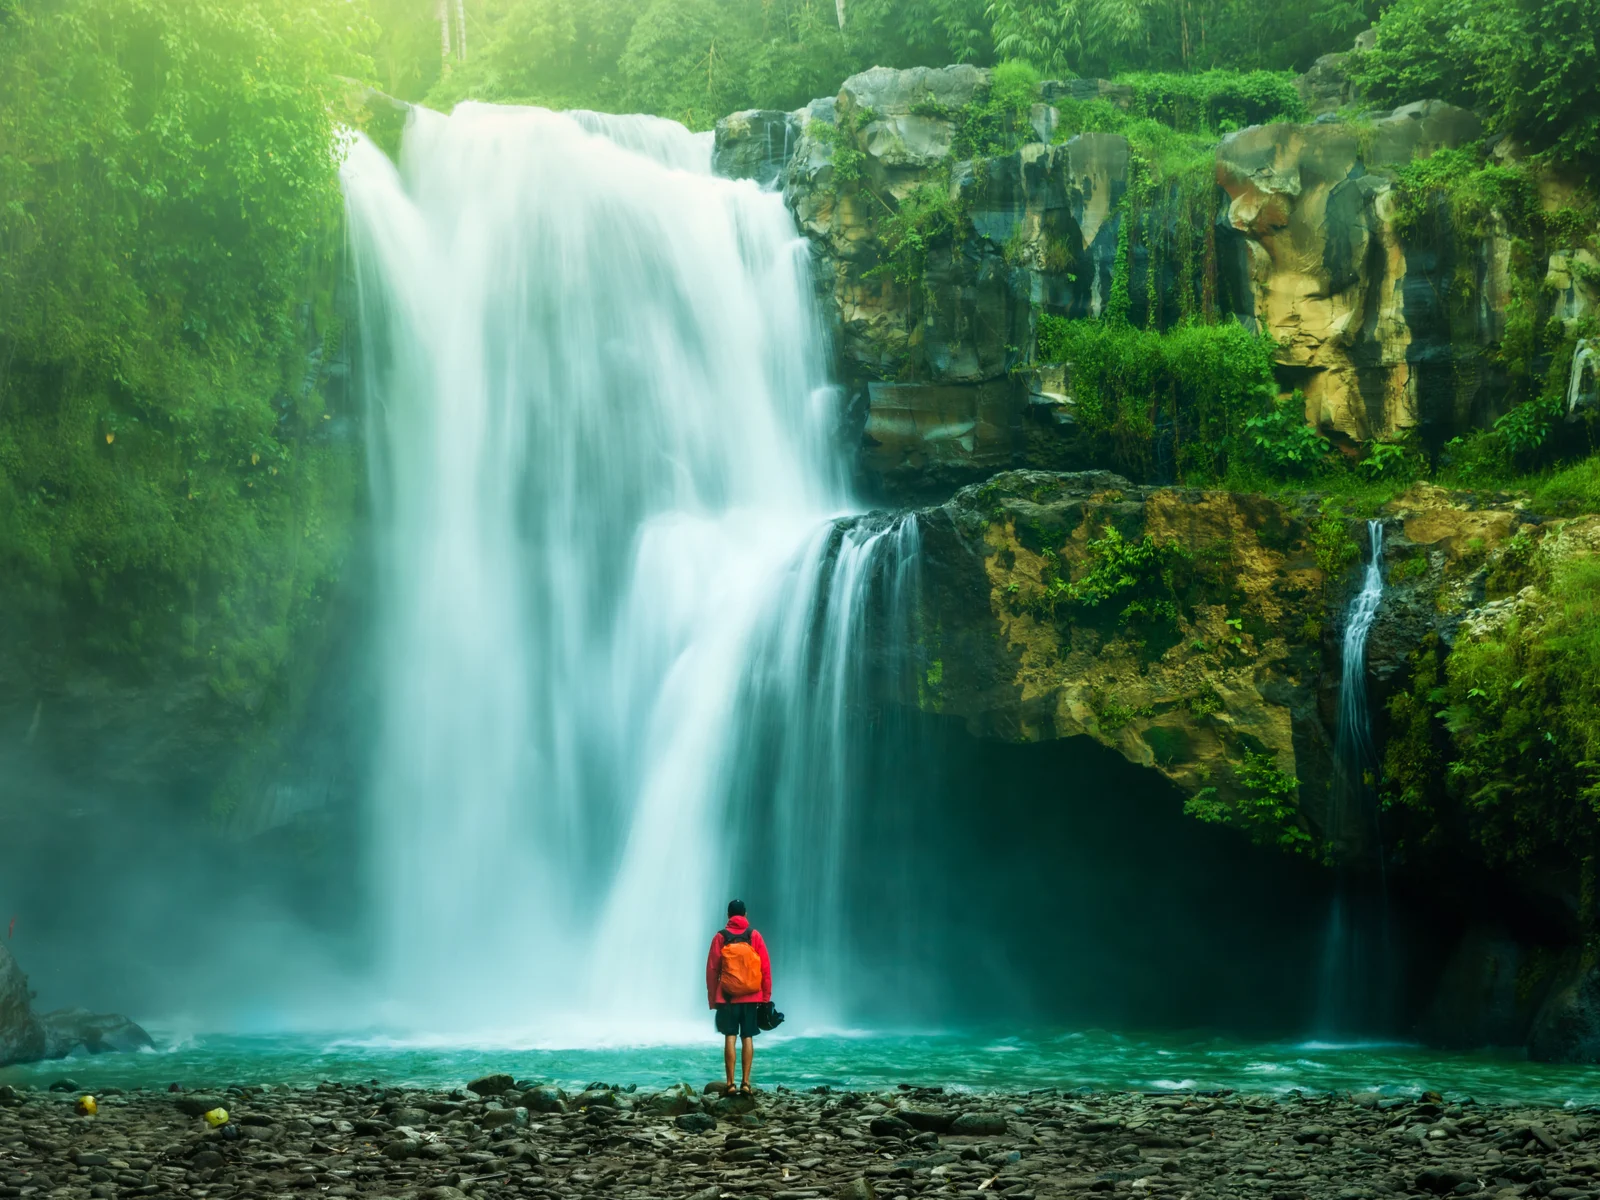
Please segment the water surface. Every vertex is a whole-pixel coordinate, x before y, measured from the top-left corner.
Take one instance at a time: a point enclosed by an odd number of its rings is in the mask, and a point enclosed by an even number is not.
[[[1376,1090],[1397,1097],[1434,1089],[1453,1099],[1580,1106],[1600,1105],[1600,1074],[1590,1068],[1532,1063],[1509,1052],[1449,1053],[1408,1044],[1259,1042],[1193,1033],[1122,1034],[1093,1030],[992,1036],[981,1033],[765,1035],[758,1044],[757,1077],[762,1086],[874,1088],[911,1084],[966,1090],[1221,1090],[1272,1095]],[[157,1052],[70,1060],[0,1071],[0,1082],[44,1085],[67,1076],[87,1087],[258,1084],[309,1085],[325,1080],[452,1087],[491,1071],[575,1087],[594,1081],[653,1088],[684,1080],[698,1085],[720,1074],[720,1046],[712,1036],[695,1043],[574,1049],[525,1043],[519,1048],[405,1041],[381,1035],[180,1036],[167,1031]]]

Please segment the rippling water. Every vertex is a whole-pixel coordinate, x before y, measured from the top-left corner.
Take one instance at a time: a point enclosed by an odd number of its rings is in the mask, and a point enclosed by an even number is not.
[[[1453,1099],[1600,1106],[1600,1075],[1590,1068],[1531,1063],[1510,1054],[1442,1052],[1410,1045],[1256,1042],[1174,1033],[1143,1035],[1082,1031],[992,1037],[974,1033],[765,1035],[758,1044],[757,1079],[763,1086],[873,1088],[905,1083],[966,1089],[1203,1090],[1226,1089],[1265,1094],[1375,1090],[1402,1096],[1434,1089]],[[67,1076],[86,1087],[194,1085],[380,1080],[392,1084],[457,1086],[485,1072],[506,1071],[522,1079],[580,1085],[597,1080],[649,1088],[684,1080],[697,1084],[720,1075],[720,1043],[709,1035],[702,1043],[588,1049],[424,1044],[376,1035],[183,1036],[168,1031],[156,1052],[65,1061],[0,1071],[0,1082],[44,1085]]]

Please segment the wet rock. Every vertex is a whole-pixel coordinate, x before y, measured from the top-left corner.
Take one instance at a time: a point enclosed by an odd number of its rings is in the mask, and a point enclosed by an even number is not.
[[[939,1134],[949,1132],[956,1114],[926,1110],[903,1109],[896,1115],[915,1130]]]
[[[799,136],[799,114],[774,110],[749,110],[733,114],[718,121],[714,129],[713,170],[716,174],[733,179],[752,179],[764,188],[779,184]]]
[[[1424,1170],[1415,1178],[1415,1185],[1418,1189],[1440,1195],[1454,1192],[1461,1185],[1473,1181],[1471,1176],[1461,1171],[1449,1168],[1436,1167]]]
[[[469,1090],[481,1096],[498,1096],[512,1090],[515,1085],[513,1076],[506,1074],[492,1074],[474,1080],[467,1085]]]
[[[602,1087],[591,1087],[573,1098],[572,1105],[578,1109],[593,1108],[604,1108],[615,1109],[621,1107],[621,1102],[613,1090]]]
[[[949,1131],[954,1136],[1000,1136],[1005,1134],[1007,1130],[1006,1118],[998,1113],[968,1112],[955,1117],[950,1126]]]
[[[558,1113],[567,1111],[567,1104],[565,1095],[558,1087],[543,1085],[525,1091],[521,1098],[521,1104],[532,1112],[541,1113]]]
[[[45,1056],[45,1032],[31,1010],[31,994],[27,979],[6,947],[0,943],[0,1067],[16,1063],[35,1061]]]
[[[896,1117],[886,1116],[875,1118],[871,1121],[869,1127],[871,1134],[876,1137],[889,1137],[903,1139],[909,1139],[916,1131],[912,1125]]]
[[[225,1107],[225,1100],[219,1095],[204,1093],[178,1093],[173,1098],[173,1105],[180,1112],[190,1116],[201,1116],[214,1109]]]
[[[45,1013],[39,1019],[46,1036],[45,1058],[61,1058],[81,1051],[92,1055],[119,1052],[130,1052],[153,1047],[153,1042],[148,1033],[128,1018],[115,1014],[98,1014],[79,1008]]]
[[[690,1133],[700,1134],[712,1132],[718,1126],[715,1118],[703,1112],[691,1112],[677,1116],[674,1120],[674,1124],[680,1129]]]
[[[877,1194],[872,1184],[864,1177],[860,1177],[843,1185],[834,1192],[834,1196],[839,1200],[876,1200]]]
[[[695,1100],[685,1089],[671,1089],[646,1098],[641,1106],[646,1113],[655,1116],[675,1117],[688,1113]]]
[[[757,1102],[753,1096],[741,1093],[731,1093],[717,1099],[712,1105],[712,1111],[716,1116],[727,1119],[755,1112]]]

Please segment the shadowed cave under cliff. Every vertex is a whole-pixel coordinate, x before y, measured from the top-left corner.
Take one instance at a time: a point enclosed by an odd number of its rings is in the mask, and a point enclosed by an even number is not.
[[[1490,878],[1392,879],[1384,892],[1370,875],[1348,888],[1352,924],[1366,941],[1373,978],[1339,979],[1330,1002],[1325,933],[1338,878],[1315,863],[1252,845],[1236,832],[1185,816],[1181,796],[1166,780],[1084,737],[1020,744],[974,738],[954,719],[895,710],[866,717],[838,874],[849,921],[843,953],[850,994],[836,997],[839,1013],[862,1028],[929,1026],[1179,1028],[1291,1037],[1426,1035],[1442,972],[1464,929],[1490,915],[1532,941],[1549,916]],[[77,1000],[129,1009],[145,1019],[243,1020],[269,1028],[276,1014],[314,1010],[305,1000],[344,973],[359,979],[365,953],[354,788],[319,816],[240,841],[198,829],[155,800],[31,812],[0,851],[7,914],[22,913],[15,949],[48,1007]],[[764,884],[776,846],[758,755],[746,778],[742,894],[771,940],[780,971],[793,917]],[[533,902],[508,880],[508,902]]]

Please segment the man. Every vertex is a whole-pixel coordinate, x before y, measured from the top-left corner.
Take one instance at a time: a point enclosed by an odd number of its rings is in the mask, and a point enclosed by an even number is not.
[[[724,1057],[727,1089],[734,1092],[736,1037],[742,1040],[742,1068],[740,1092],[749,1095],[753,1052],[753,1040],[758,1031],[757,1019],[758,1007],[772,998],[772,977],[768,952],[761,934],[750,927],[744,902],[736,899],[729,902],[727,926],[712,938],[706,969],[706,978],[709,1006],[716,1011],[715,1026],[725,1039]]]

